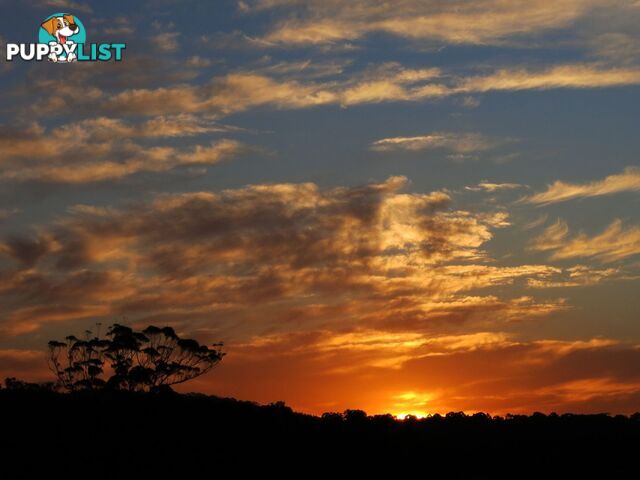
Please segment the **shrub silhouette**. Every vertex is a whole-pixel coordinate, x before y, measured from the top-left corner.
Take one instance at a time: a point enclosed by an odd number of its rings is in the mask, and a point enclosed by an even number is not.
[[[82,340],[72,336],[66,337],[65,342],[49,341],[48,365],[57,378],[60,386],[69,391],[105,389],[136,391],[157,391],[169,388],[173,385],[185,382],[206,373],[219,363],[224,356],[221,342],[208,347],[194,340],[180,338],[171,327],[160,327],[149,326],[140,332],[126,326],[115,324],[108,329],[105,339],[96,337]],[[111,375],[107,380],[103,379],[106,370],[110,371]]]
[[[4,383],[6,390],[15,391],[43,392],[51,391],[55,390],[55,382],[34,383],[28,382],[18,379],[14,377],[6,377]]]

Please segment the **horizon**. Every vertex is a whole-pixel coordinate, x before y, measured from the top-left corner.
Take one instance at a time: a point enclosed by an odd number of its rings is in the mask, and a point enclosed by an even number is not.
[[[631,414],[640,410],[640,171],[638,126],[640,122],[640,4],[637,0],[505,1],[379,0],[263,0],[99,2],[91,0],[0,1],[12,19],[0,28],[0,374],[32,382],[54,380],[45,361],[47,342],[119,322],[138,328],[167,325],[205,345],[223,341],[228,354],[217,369],[175,388],[266,404],[282,400],[296,411],[313,414],[358,409],[374,414],[426,416],[437,413],[530,414],[534,412]],[[77,16],[89,44],[123,45],[121,60],[68,62],[5,60],[6,45],[36,43],[44,21],[56,12]]]

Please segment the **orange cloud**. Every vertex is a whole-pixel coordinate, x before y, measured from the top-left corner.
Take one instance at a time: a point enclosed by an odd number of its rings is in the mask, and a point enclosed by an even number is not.
[[[205,111],[228,114],[263,105],[270,105],[286,108],[299,108],[336,103],[336,93],[323,84],[303,83],[294,80],[277,81],[269,77],[249,72],[240,72],[213,79],[209,84],[197,87],[189,85],[154,89],[136,89],[123,91],[104,101],[100,106],[103,111],[116,112],[120,114],[153,115],[201,112]]]
[[[392,177],[382,183],[322,190],[312,183],[256,185],[231,190],[160,196],[151,202],[118,209],[76,205],[51,225],[40,227],[32,237],[9,237],[0,242],[0,254],[8,264],[0,289],[0,299],[6,305],[5,334],[33,330],[41,324],[59,320],[50,310],[62,305],[75,311],[73,318],[86,318],[85,313],[99,315],[133,315],[141,321],[200,322],[213,315],[228,319],[219,327],[239,337],[259,331],[281,331],[292,318],[313,326],[361,323],[399,332],[448,329],[447,325],[465,323],[492,324],[543,315],[568,308],[561,299],[538,299],[519,295],[505,298],[478,291],[532,278],[545,279],[558,271],[546,265],[494,266],[483,248],[497,230],[510,225],[504,212],[470,212],[450,208],[451,197],[444,192],[404,193],[405,177]],[[264,319],[262,323],[250,321],[255,314]],[[43,308],[37,316],[31,308]]]
[[[495,91],[540,90],[570,88],[600,88],[630,85],[636,85],[640,83],[640,69],[632,67],[624,68],[614,68],[593,64],[570,64],[566,65],[558,65],[538,70],[511,68],[501,69],[487,75],[463,78],[455,89],[455,93],[477,93]]]
[[[524,200],[528,203],[543,205],[550,204],[580,198],[595,197],[614,194],[624,192],[629,192],[640,191],[640,168],[634,167],[629,167],[622,173],[608,176],[602,180],[581,184],[574,184],[557,181],[550,185],[546,191],[531,196]]]
[[[497,0],[484,0],[472,3],[461,1],[438,1],[425,3],[419,0],[401,0],[392,4],[381,1],[369,1],[359,0],[346,3],[333,0],[301,2],[293,0],[278,2],[263,0],[247,5],[246,12],[257,10],[287,6],[303,7],[297,16],[283,21],[262,39],[271,44],[297,45],[302,44],[323,44],[356,40],[370,33],[382,32],[410,39],[438,41],[456,44],[485,44],[502,42],[510,37],[536,34],[543,31],[566,26],[589,12],[597,3],[590,0],[572,0],[560,6],[547,0],[501,2]]]
[[[28,95],[38,107],[37,118],[65,111],[72,111],[103,115],[183,116],[182,123],[188,120],[188,114],[228,115],[264,106],[280,109],[299,109],[330,105],[348,106],[388,102],[419,102],[453,96],[495,91],[606,88],[640,84],[640,69],[630,66],[617,68],[598,63],[563,64],[536,68],[504,68],[481,75],[455,75],[440,68],[407,68],[395,62],[387,62],[354,73],[342,74],[339,79],[333,79],[322,73],[315,75],[304,75],[288,70],[286,65],[275,64],[271,70],[264,66],[251,70],[242,70],[212,78],[204,84],[189,84],[179,77],[180,83],[154,88],[147,87],[120,89],[106,88],[101,85],[102,79],[91,77],[86,73],[77,79],[57,78],[35,80],[28,90],[19,92]],[[169,71],[161,74],[168,81],[173,80]],[[57,91],[55,98],[48,95],[51,90]],[[129,85],[133,82],[123,79],[123,85]],[[24,115],[33,115],[33,111],[27,109]],[[100,73],[101,65],[92,73]],[[114,71],[116,77],[125,75]]]
[[[0,147],[4,149],[3,161],[0,165],[0,178],[22,181],[33,180],[66,183],[84,183],[118,179],[141,172],[165,172],[180,166],[211,165],[238,155],[245,149],[236,140],[222,140],[205,146],[197,145],[191,148],[178,148],[166,146],[144,146],[134,142],[135,138],[151,138],[189,136],[221,130],[219,126],[187,114],[173,117],[158,117],[136,125],[104,117],[68,124],[49,131],[35,123],[21,129],[12,128],[0,133]],[[58,148],[50,148],[53,141]]]
[[[599,269],[583,265],[577,265],[572,267],[567,268],[559,278],[532,278],[528,279],[528,285],[533,288],[561,288],[587,286],[596,285],[607,280],[616,279],[627,279],[636,277],[627,275],[619,268],[615,268]]]
[[[555,224],[551,225],[539,236],[532,240],[530,244],[530,249],[536,251],[552,251],[551,259],[593,258],[606,262],[613,262],[640,254],[640,227],[630,227],[625,229],[621,220],[615,220],[600,234],[590,237],[583,232],[571,238],[569,236],[569,229],[565,221],[558,220]]]
[[[397,137],[385,138],[375,141],[371,146],[372,150],[381,151],[387,151],[404,150],[415,151],[435,149],[444,149],[452,151],[456,153],[465,154],[489,150],[505,143],[505,141],[487,137],[477,133],[467,133],[437,132],[432,134],[412,137]]]

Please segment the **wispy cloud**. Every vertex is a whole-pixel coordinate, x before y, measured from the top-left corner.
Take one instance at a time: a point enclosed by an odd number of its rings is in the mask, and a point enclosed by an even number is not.
[[[578,198],[595,197],[614,194],[624,192],[629,192],[640,191],[640,168],[634,167],[628,167],[621,173],[608,176],[601,180],[579,184],[557,181],[548,187],[546,191],[538,193],[523,200],[528,203],[543,205],[561,202]]]
[[[165,172],[180,166],[211,165],[238,155],[246,149],[239,141],[227,139],[180,148],[172,146],[147,146],[133,141],[137,139],[156,139],[193,136],[218,131],[227,131],[225,127],[209,120],[187,115],[159,117],[139,123],[130,123],[117,119],[102,117],[69,124],[49,130],[36,123],[19,128],[0,127],[0,145],[3,149],[3,160],[0,166],[0,179],[20,181],[31,180],[66,183],[84,183],[118,179],[141,172]],[[52,141],[59,145],[56,149],[48,148]]]
[[[551,259],[558,260],[577,258],[593,258],[605,262],[613,262],[640,254],[640,227],[636,226],[625,228],[620,220],[614,220],[602,233],[592,236],[582,233],[571,236],[566,222],[559,220],[547,228],[542,234],[531,241],[530,248],[535,251],[552,251]]]
[[[569,268],[557,275],[546,278],[530,278],[527,282],[528,286],[534,288],[571,288],[596,285],[608,280],[615,280],[635,278],[626,274],[619,268],[613,268],[599,269],[584,265],[577,265]]]
[[[259,0],[254,2],[244,2],[242,11],[247,12],[276,8],[286,12],[286,7],[295,7],[297,15],[284,20],[263,38],[268,42],[287,45],[310,44],[314,45],[357,40],[370,33],[379,32],[415,40],[445,42],[453,44],[488,44],[501,42],[510,37],[537,34],[544,31],[567,26],[590,11],[598,3],[590,0],[570,0],[560,5],[545,0],[502,2],[498,0],[484,0],[479,2],[403,0],[391,3],[381,1],[357,0],[346,3],[335,0],[313,0],[308,2]],[[607,4],[616,5],[612,0]]]
[[[378,140],[372,143],[371,149],[378,151],[396,151],[401,150],[416,151],[438,149],[442,149],[462,154],[466,154],[485,151],[507,143],[507,141],[486,136],[478,133],[435,132],[427,135],[408,137],[391,137]]]
[[[612,68],[597,64],[570,64],[536,68],[507,68],[480,75],[453,75],[438,67],[410,68],[391,61],[359,71],[346,71],[336,79],[323,75],[282,74],[279,70],[288,66],[275,64],[271,72],[265,67],[249,70],[240,70],[213,77],[203,83],[182,83],[154,88],[131,88],[115,90],[101,87],[102,78],[89,84],[86,71],[77,80],[57,77],[36,80],[24,93],[37,105],[26,111],[24,115],[37,113],[39,118],[71,110],[84,114],[117,115],[174,115],[182,113],[201,113],[227,115],[260,107],[269,107],[279,109],[299,109],[330,105],[350,106],[394,102],[421,102],[461,95],[499,91],[541,90],[567,88],[580,89],[615,87],[640,84],[640,67]],[[162,73],[163,78],[176,78],[182,80],[198,74],[188,71],[183,63],[177,68]],[[158,75],[146,76],[144,71],[114,73],[113,77],[130,83],[132,74],[138,75],[147,82],[157,82]],[[48,94],[53,88],[58,94],[53,98]]]
[[[603,61],[612,62],[618,65],[637,65],[640,60],[640,36],[622,32],[611,32],[597,35],[590,39],[590,43],[593,55]]]
[[[616,68],[598,64],[587,64],[575,64],[557,65],[539,69],[517,68],[512,67],[498,70],[487,75],[473,76],[462,78],[457,85],[451,92],[458,93],[475,93],[495,91],[544,90],[570,88],[578,89],[601,88],[640,84],[640,68],[634,67]]]
[[[471,191],[485,191],[491,193],[504,190],[511,190],[523,188],[526,188],[526,186],[521,184],[513,183],[493,183],[484,181],[474,186],[466,186],[465,189]]]
[[[522,227],[525,230],[532,230],[545,224],[548,219],[548,214],[544,213],[546,214],[541,214],[539,215],[535,218],[524,224]]]

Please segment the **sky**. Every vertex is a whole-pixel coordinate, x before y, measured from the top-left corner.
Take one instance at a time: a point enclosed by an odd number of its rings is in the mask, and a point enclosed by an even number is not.
[[[395,0],[262,0],[0,1],[5,20],[0,28],[0,374],[35,381],[52,380],[45,361],[46,342],[116,322],[132,326],[171,325],[181,334],[205,343],[225,342],[226,358],[213,372],[181,386],[180,391],[197,391],[264,403],[282,400],[297,410],[315,414],[352,408],[395,415],[485,411],[492,414],[544,412],[636,412],[640,403],[640,159],[640,32],[639,0]],[[57,12],[76,15],[85,25],[88,43],[127,43],[123,62],[5,62],[5,43],[35,43],[42,20]]]

